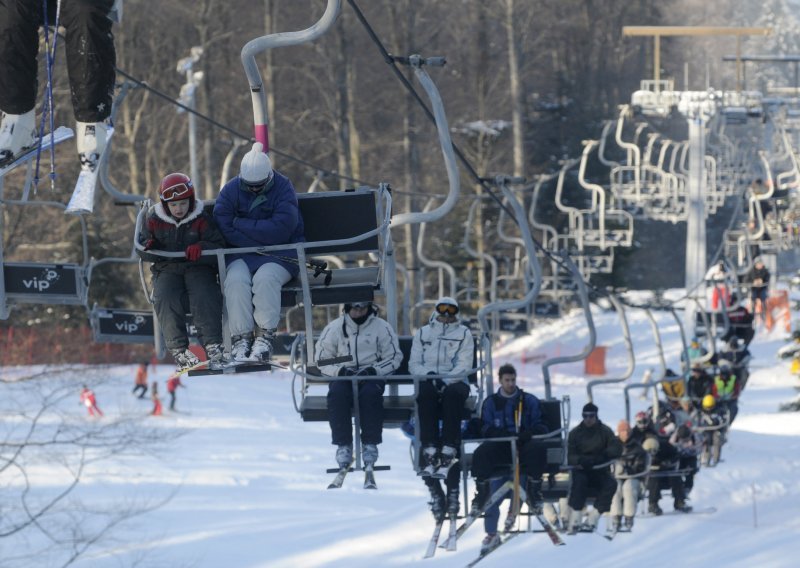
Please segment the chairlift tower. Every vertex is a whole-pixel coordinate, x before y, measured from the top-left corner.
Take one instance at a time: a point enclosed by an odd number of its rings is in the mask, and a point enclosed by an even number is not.
[[[677,93],[679,102],[678,109],[688,120],[689,172],[687,183],[687,231],[685,269],[685,288],[693,298],[705,298],[704,279],[706,268],[706,247],[707,243],[705,226],[706,208],[706,175],[705,158],[706,125],[713,116],[719,103],[717,91],[710,89],[706,91],[688,91]],[[737,91],[741,91],[743,70],[741,50],[741,37],[753,35],[770,35],[772,28],[695,26],[624,26],[623,36],[648,36],[654,39],[653,58],[653,85],[657,94],[661,88],[660,40],[662,36],[736,36]],[[685,313],[687,327],[693,326],[695,316],[694,303],[690,302]]]

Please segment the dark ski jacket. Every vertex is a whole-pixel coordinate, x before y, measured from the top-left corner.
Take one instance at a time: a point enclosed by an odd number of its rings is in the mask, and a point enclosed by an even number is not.
[[[169,252],[184,252],[189,245],[199,243],[204,250],[224,248],[225,242],[211,215],[204,210],[204,203],[200,200],[195,200],[194,208],[181,220],[177,220],[167,213],[162,203],[156,203],[149,208],[139,235],[139,243],[144,246],[152,240],[150,250],[157,250]],[[217,257],[205,255],[195,262],[189,261],[184,257],[176,258],[167,258],[155,255],[147,251],[141,251],[137,249],[137,253],[142,259],[153,263],[151,270],[154,274],[165,272],[183,274],[196,267],[201,266],[207,269],[217,267]]]
[[[217,198],[214,210],[214,218],[229,246],[234,248],[268,246],[292,243],[304,242],[304,226],[294,187],[287,177],[275,171],[272,181],[262,193],[255,194],[241,185],[239,175],[226,183]],[[277,263],[284,267],[292,276],[297,276],[299,270],[296,262],[281,260],[280,256],[297,259],[297,255],[294,249],[272,251],[268,254],[262,255],[255,253],[226,256],[228,264],[239,258],[243,259],[252,273],[267,262]]]
[[[588,427],[582,422],[569,433],[568,442],[568,463],[573,466],[582,465],[586,458],[596,465],[618,458],[622,455],[623,446],[619,439],[615,436],[612,430],[598,419],[594,426]]]
[[[515,413],[519,406],[520,396],[522,400],[522,410],[519,432],[529,432],[533,435],[539,435],[547,433],[548,429],[542,420],[540,400],[534,395],[525,392],[518,388],[515,394],[510,397],[504,396],[498,392],[487,398],[483,403],[481,417],[481,437],[502,437],[518,433],[515,422]]]
[[[763,265],[761,269],[754,266],[747,274],[747,282],[749,282],[752,288],[757,289],[767,288],[770,278],[770,271]],[[760,279],[760,284],[755,282]]]
[[[647,454],[638,441],[631,436],[626,442],[622,443],[622,454],[615,468],[615,475],[632,475],[644,472],[647,462]]]

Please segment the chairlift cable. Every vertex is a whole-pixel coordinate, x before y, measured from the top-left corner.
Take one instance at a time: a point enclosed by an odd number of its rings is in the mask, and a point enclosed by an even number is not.
[[[369,36],[375,44],[385,62],[389,64],[394,74],[422,109],[429,120],[435,124],[436,120],[433,114],[412,85],[399,69],[396,64],[398,58],[391,55],[385,47],[354,0],[347,0],[354,11],[357,18],[361,22]],[[451,142],[455,154],[470,175],[497,203],[504,210],[514,219],[513,213],[491,189],[475,170],[455,142]]]

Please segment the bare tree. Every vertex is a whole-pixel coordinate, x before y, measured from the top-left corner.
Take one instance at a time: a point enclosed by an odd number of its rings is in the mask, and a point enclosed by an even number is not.
[[[112,458],[154,452],[177,435],[145,427],[140,419],[128,417],[88,420],[74,410],[81,381],[95,386],[102,370],[76,372],[69,369],[48,369],[40,373],[0,379],[4,390],[0,410],[7,418],[0,423],[0,489],[3,495],[0,518],[0,544],[3,549],[3,565],[10,568],[35,565],[68,566],[105,539],[126,522],[164,504],[142,501],[134,504],[118,502],[105,507],[90,506],[81,499],[80,483],[90,480],[94,471]]]

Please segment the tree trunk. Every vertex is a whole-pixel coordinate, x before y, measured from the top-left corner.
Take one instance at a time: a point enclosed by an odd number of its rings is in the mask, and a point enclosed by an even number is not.
[[[508,45],[509,74],[511,97],[513,147],[513,176],[523,176],[525,169],[524,138],[524,125],[523,121],[524,109],[524,97],[520,70],[519,47],[514,27],[515,17],[515,0],[506,0],[506,28]]]

